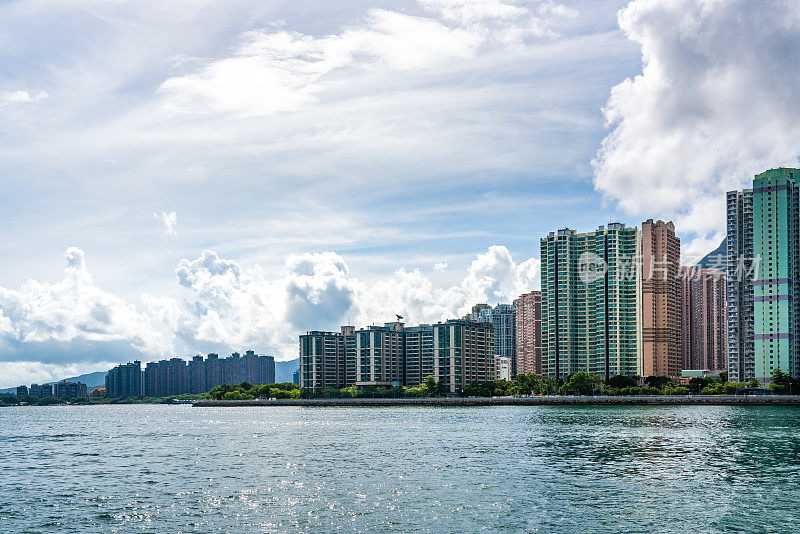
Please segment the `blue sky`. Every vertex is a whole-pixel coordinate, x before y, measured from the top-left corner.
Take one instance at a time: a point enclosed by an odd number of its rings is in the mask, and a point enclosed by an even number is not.
[[[249,349],[287,359],[295,356],[298,331],[383,321],[400,312],[411,322],[432,321],[460,314],[476,301],[500,302],[538,286],[538,238],[565,225],[585,231],[615,219],[635,225],[652,216],[675,220],[688,261],[714,248],[724,235],[723,193],[765,168],[797,163],[798,6],[791,2],[746,2],[742,0],[604,1],[421,0],[412,2],[81,2],[41,1],[0,3],[0,146],[3,238],[0,243],[0,387],[102,369],[121,360]]]

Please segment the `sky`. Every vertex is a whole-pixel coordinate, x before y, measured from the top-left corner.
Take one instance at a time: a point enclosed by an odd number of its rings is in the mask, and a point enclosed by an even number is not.
[[[26,0],[0,2],[0,388],[106,369],[120,362],[250,349],[284,360],[295,358],[300,331],[382,323],[402,314],[408,324],[462,316],[472,304],[506,302],[539,286],[539,238],[564,226],[585,232],[614,220],[637,226],[648,217],[675,221],[688,265],[718,245],[725,233],[724,191],[746,186],[754,174],[776,166],[797,166],[800,152],[800,4],[794,1],[706,0],[561,0],[271,1]]]

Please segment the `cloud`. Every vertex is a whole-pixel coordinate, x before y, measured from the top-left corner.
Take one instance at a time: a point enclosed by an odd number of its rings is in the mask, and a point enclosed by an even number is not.
[[[5,340],[12,340],[23,343],[44,341],[67,342],[80,338],[92,341],[106,341],[120,337],[135,337],[136,326],[140,321],[139,314],[121,299],[100,289],[93,284],[92,278],[86,267],[83,251],[72,246],[65,252],[66,266],[63,279],[55,284],[43,283],[31,280],[15,291],[0,287],[0,332]]]
[[[233,56],[205,62],[199,70],[165,80],[158,89],[163,99],[162,107],[168,111],[197,114],[217,112],[248,116],[300,110],[317,101],[321,93],[339,90],[346,85],[355,85],[353,77],[360,74],[388,74],[394,72],[427,70],[452,60],[475,58],[481,51],[511,46],[521,46],[530,39],[555,36],[549,27],[574,12],[552,2],[540,2],[535,12],[527,8],[497,0],[482,2],[471,0],[421,0],[420,4],[433,16],[419,16],[383,9],[371,9],[364,19],[336,33],[320,37],[297,32],[270,28],[245,32]]]
[[[295,357],[297,334],[308,329],[333,329],[348,321],[361,326],[393,319],[395,312],[403,315],[408,323],[433,322],[461,316],[476,302],[510,302],[521,293],[530,290],[538,275],[538,261],[532,259],[516,264],[505,246],[491,246],[485,253],[477,255],[458,282],[448,286],[438,286],[418,270],[399,269],[391,275],[364,282],[352,274],[344,258],[333,252],[296,254],[286,257],[281,274],[267,277],[260,266],[247,267],[207,250],[194,259],[182,259],[174,270],[178,285],[186,292],[183,300],[142,294],[139,308],[96,286],[86,264],[83,250],[73,247],[65,252],[66,267],[62,281],[50,284],[31,280],[15,291],[0,287],[0,362],[20,362],[19,373],[31,375],[30,361],[39,361],[39,374],[49,376],[43,368],[61,369],[80,361],[78,367],[68,367],[76,372],[98,367],[98,363],[136,358],[157,359],[173,355],[186,356],[198,352],[253,349],[287,359]]]
[[[161,213],[154,213],[154,217],[162,222],[164,226],[165,234],[168,237],[177,237],[177,217],[176,212],[172,211],[170,212],[166,212],[162,211]]]
[[[679,0],[671,2],[656,0],[635,0],[619,12],[619,24],[629,39],[641,46],[643,73],[614,86],[603,113],[611,129],[595,159],[595,188],[630,214],[676,218],[678,230],[706,235],[725,230],[724,191],[745,186],[755,173],[781,165],[797,165],[800,148],[800,92],[794,90],[800,82],[800,4],[783,1],[752,2],[748,0]]]
[[[435,262],[433,267],[434,271],[439,271],[439,272],[447,270],[448,266],[448,262],[446,258],[443,261],[439,262]]]
[[[474,304],[484,302],[492,305],[503,302],[510,303],[521,294],[533,289],[530,284],[538,284],[538,268],[532,268],[539,260],[529,259],[517,265],[506,246],[490,246],[486,253],[477,255],[467,269],[462,280],[450,286],[438,287],[418,269],[409,271],[403,268],[396,271],[393,276],[380,279],[371,284],[359,285],[358,305],[360,310],[359,324],[366,324],[373,321],[390,320],[396,313],[402,315],[409,324],[434,322],[462,316],[467,313]]]
[[[45,91],[41,91],[34,95],[31,95],[28,91],[19,90],[14,92],[4,91],[0,91],[0,108],[13,105],[24,104],[31,104],[36,103],[45,99],[50,95]]]
[[[97,362],[86,365],[79,363],[66,364],[62,365],[48,364],[36,361],[24,361],[20,362],[0,362],[0,376],[2,380],[0,387],[6,388],[24,384],[55,382],[67,378],[90,372],[105,371],[115,364],[111,362]]]

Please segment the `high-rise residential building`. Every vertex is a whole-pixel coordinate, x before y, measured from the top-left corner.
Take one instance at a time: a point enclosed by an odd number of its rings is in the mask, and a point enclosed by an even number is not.
[[[206,387],[210,390],[217,386],[224,384],[223,376],[222,363],[217,353],[209,353],[205,361],[204,371],[205,375],[205,381]]]
[[[346,387],[345,336],[353,327],[342,327],[342,332],[311,331],[299,337],[300,351],[300,386],[309,389],[336,388]]]
[[[417,387],[423,383],[428,376],[434,376],[434,326],[427,324],[423,324],[416,326],[404,328],[405,336],[405,385],[409,387]]]
[[[726,277],[724,271],[709,268],[701,269],[690,267],[681,267],[681,309],[682,357],[684,369],[720,371],[727,370],[727,348]]]
[[[230,358],[220,359],[216,353],[208,354],[206,361],[199,354],[188,362],[180,358],[148,363],[143,373],[139,362],[125,366],[117,366],[106,374],[107,397],[130,396],[127,387],[122,385],[123,377],[122,373],[126,371],[130,373],[130,378],[124,378],[129,384],[138,377],[141,394],[150,397],[158,397],[178,395],[189,393],[200,394],[224,383],[224,370],[227,369],[229,379],[239,381],[230,383],[248,382],[252,384],[262,384],[275,383],[275,366],[274,357],[254,354],[254,351],[246,351],[244,358],[234,352]],[[134,371],[134,365],[139,366]]]
[[[778,368],[794,377],[800,377],[800,348],[796,342],[800,321],[800,302],[795,296],[800,277],[800,258],[798,249],[800,237],[800,169],[779,168],[766,171],[755,176],[752,189],[727,193],[728,237],[728,367],[730,379],[744,381],[755,378],[763,382],[769,381],[773,369]]]
[[[310,331],[300,336],[300,384],[302,388],[317,389],[325,387],[374,386],[387,386],[402,384],[413,387],[421,384],[428,376],[432,376],[443,385],[446,392],[455,393],[474,381],[484,382],[494,379],[494,349],[492,324],[463,319],[428,325],[407,327],[398,322],[356,330],[351,326],[343,327],[341,332]],[[345,378],[343,383],[340,378],[328,380],[327,376]],[[340,367],[344,354],[344,370]]]
[[[753,265],[753,189],[747,189],[740,191],[727,192],[727,246],[728,262],[726,276],[727,319],[728,327],[728,363],[729,379],[736,381],[748,381],[755,378],[754,357],[753,279],[749,272]]]
[[[680,240],[675,234],[674,223],[649,219],[642,223],[641,233],[642,239],[641,254],[642,302],[641,306],[642,320],[642,376],[667,376],[677,380],[681,375],[682,367],[680,297]]]
[[[169,360],[168,369],[168,396],[185,394],[189,392],[188,369],[187,362],[181,358],[176,357]]]
[[[273,356],[263,355],[258,356],[259,363],[258,375],[259,379],[253,383],[259,384],[271,384],[275,383],[275,360]]]
[[[491,324],[464,320],[451,320],[433,325],[433,357],[433,375],[439,383],[443,384],[446,392],[456,393],[473,382],[486,382],[494,379],[494,329]]]
[[[612,223],[605,227],[601,226],[595,232],[579,233],[570,229],[562,229],[541,239],[542,315],[542,375],[562,378],[580,371],[607,377],[618,375],[640,375],[642,368],[641,321],[641,272],[637,261],[641,254],[641,237],[638,229],[619,223]]]
[[[494,307],[488,307],[478,312],[478,321],[491,323],[494,329],[494,356],[508,358],[511,363],[511,378],[516,374],[516,335],[515,306],[512,304],[498,304]]]
[[[207,388],[203,357],[201,355],[197,355],[188,363],[189,369],[189,375],[190,389],[191,393],[198,394],[208,391],[211,388]]]
[[[484,303],[479,303],[472,306],[470,313],[466,314],[464,317],[465,320],[480,321],[480,314],[483,310],[491,308],[488,304]]]
[[[54,395],[58,398],[83,398],[88,397],[87,387],[86,384],[79,382],[57,382],[54,386]]]
[[[16,387],[16,394],[19,396],[27,396],[29,393],[28,387],[24,385],[23,385]]]
[[[105,378],[105,387],[108,397],[135,397],[143,394],[141,363],[140,361],[129,362],[129,363],[117,366],[108,371]]]
[[[43,397],[42,396],[42,392],[41,385],[33,383],[30,387],[28,391],[28,395],[39,398]]]
[[[516,368],[516,373],[531,373],[541,376],[542,340],[541,325],[542,321],[541,306],[541,291],[532,291],[522,295],[515,300]]]
[[[158,397],[158,372],[159,364],[156,362],[148,362],[144,370],[143,387],[144,396],[149,397]],[[106,391],[106,396],[110,396],[107,389]]]
[[[363,329],[357,330],[353,339],[355,354],[355,371],[356,379],[355,386],[389,386],[393,384],[401,384],[404,378],[404,342],[403,323],[402,322],[387,323],[383,326],[373,326]]]
[[[241,355],[237,352],[233,352],[229,357],[222,360],[223,380],[223,384],[237,384],[243,382],[242,363]]]
[[[41,397],[46,397],[53,396],[53,385],[51,384],[43,384],[41,387]]]

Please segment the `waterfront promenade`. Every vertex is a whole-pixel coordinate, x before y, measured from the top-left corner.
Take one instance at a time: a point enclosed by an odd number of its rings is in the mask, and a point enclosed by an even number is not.
[[[800,396],[794,395],[709,396],[536,396],[532,397],[414,398],[355,398],[244,400],[202,400],[192,404],[197,407],[242,407],[283,406],[316,407],[378,407],[401,406],[531,406],[554,405],[608,405],[612,406],[629,405],[645,405],[664,406],[687,405],[722,406],[739,405],[800,406]]]

